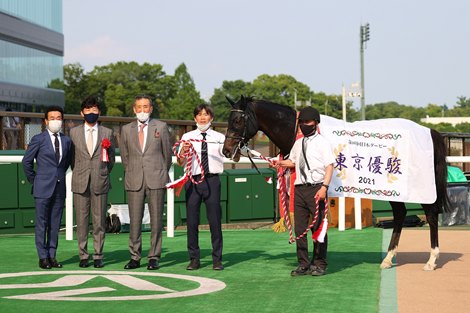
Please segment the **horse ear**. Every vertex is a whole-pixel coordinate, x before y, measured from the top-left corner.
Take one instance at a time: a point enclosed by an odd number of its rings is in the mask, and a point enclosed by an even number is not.
[[[235,103],[230,97],[226,96],[225,97],[229,103],[230,103],[232,107],[236,104]]]
[[[244,111],[246,109],[247,105],[245,96],[242,94],[240,99],[241,109],[242,110]]]

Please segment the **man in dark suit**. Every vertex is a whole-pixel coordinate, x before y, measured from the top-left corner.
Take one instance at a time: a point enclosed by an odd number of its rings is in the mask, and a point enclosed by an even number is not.
[[[103,249],[105,237],[105,224],[108,192],[110,188],[110,181],[109,176],[115,161],[115,152],[113,130],[97,124],[100,113],[100,105],[94,97],[90,96],[82,102],[80,115],[84,118],[84,123],[71,129],[70,134],[73,143],[71,167],[73,171],[72,180],[73,203],[76,211],[77,233],[77,240],[79,249],[80,267],[85,268],[89,266],[88,240],[89,218],[91,213],[93,228],[93,244],[94,248],[93,261],[95,269],[104,267],[103,258]]]
[[[162,231],[163,225],[162,221],[164,202],[165,186],[169,181],[168,173],[172,160],[172,155],[169,131],[166,123],[150,118],[153,108],[151,97],[143,95],[136,97],[133,107],[137,120],[122,127],[120,148],[122,161],[125,172],[125,187],[128,199],[130,224],[129,245],[131,260],[126,264],[125,269],[134,269],[140,267],[140,263],[142,247],[141,236],[141,228],[144,211],[145,199],[147,197],[151,224],[151,241],[148,256],[149,261],[147,270],[158,270],[162,246]]]
[[[60,133],[62,127],[63,115],[63,108],[56,106],[51,106],[46,109],[44,120],[47,130],[33,137],[30,142],[24,156],[22,162],[25,174],[29,182],[33,184],[32,193],[35,199],[36,212],[35,231],[35,240],[37,251],[39,258],[39,267],[43,269],[60,268],[63,266],[56,260],[56,252],[58,244],[58,236],[65,199],[66,193],[65,174],[70,164],[72,143],[70,138]],[[36,171],[33,165],[36,159]]]

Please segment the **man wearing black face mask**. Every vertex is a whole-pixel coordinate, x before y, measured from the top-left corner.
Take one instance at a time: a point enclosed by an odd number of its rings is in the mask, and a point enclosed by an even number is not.
[[[70,130],[70,136],[73,142],[72,157],[72,187],[74,207],[76,211],[77,235],[80,262],[78,267],[85,268],[89,266],[88,242],[89,216],[91,212],[93,228],[93,242],[94,250],[93,259],[95,269],[104,267],[103,258],[103,250],[105,235],[105,223],[108,192],[111,186],[109,176],[115,161],[115,149],[113,131],[98,124],[98,120],[100,112],[100,105],[94,97],[90,96],[82,102],[80,115],[84,118],[84,123]]]
[[[318,229],[324,217],[325,203],[327,196],[328,187],[331,180],[335,158],[329,143],[322,135],[317,132],[317,126],[320,122],[320,115],[318,111],[311,107],[306,107],[301,110],[299,114],[299,126],[304,136],[296,141],[290,152],[289,159],[274,162],[276,168],[280,166],[291,168],[296,168],[296,173],[294,203],[295,232],[297,236],[301,235],[308,226],[309,218],[310,215],[314,216],[316,205],[315,197],[319,197],[319,215],[314,230]],[[326,273],[327,262],[326,258],[327,254],[327,247],[328,239],[326,234],[323,243],[315,242],[314,245],[313,257],[309,261],[308,250],[308,244],[306,236],[296,241],[298,267],[291,272],[291,276],[311,275],[316,276],[320,276]]]

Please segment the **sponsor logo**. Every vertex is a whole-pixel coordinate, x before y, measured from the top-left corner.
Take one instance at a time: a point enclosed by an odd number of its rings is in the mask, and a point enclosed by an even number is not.
[[[62,301],[91,301],[142,300],[162,299],[184,297],[213,293],[224,289],[226,285],[221,281],[209,278],[175,274],[157,273],[110,271],[60,271],[56,272],[29,272],[0,274],[0,290],[11,290],[28,289],[29,293],[25,294],[2,297],[8,299],[33,300]],[[12,283],[4,284],[6,278],[13,278],[15,277],[28,277],[35,282],[18,284]],[[129,295],[111,295],[118,289],[116,285],[136,291]],[[100,277],[99,286],[79,288],[80,286]],[[30,293],[32,289],[46,289],[46,292]],[[155,282],[162,280],[161,285]],[[195,282],[198,286],[193,288]],[[181,280],[186,281],[181,284]],[[59,276],[58,278],[52,276]]]

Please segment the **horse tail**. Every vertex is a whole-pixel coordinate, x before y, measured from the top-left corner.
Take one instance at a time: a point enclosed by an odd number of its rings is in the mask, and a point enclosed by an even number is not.
[[[435,207],[441,212],[450,212],[451,210],[448,196],[447,191],[447,165],[446,158],[447,154],[444,139],[440,133],[433,129],[431,129],[431,135],[433,143],[434,151],[434,158],[435,178],[437,198],[435,203]]]

